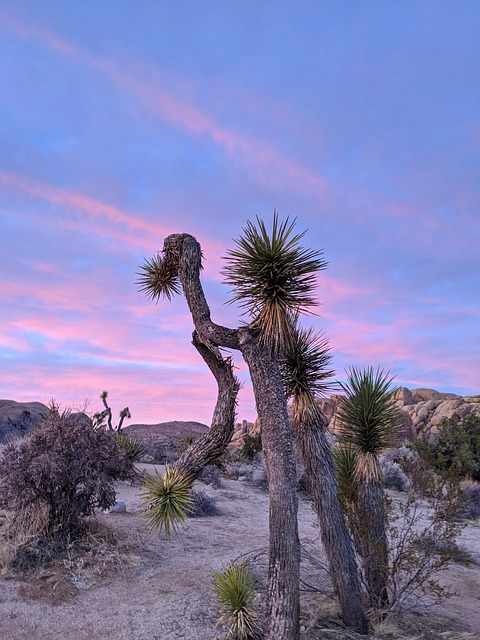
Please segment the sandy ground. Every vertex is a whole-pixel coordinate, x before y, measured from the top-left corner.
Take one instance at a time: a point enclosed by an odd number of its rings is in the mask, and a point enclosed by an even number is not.
[[[102,519],[115,529],[137,537],[139,541],[135,566],[127,572],[122,572],[93,586],[83,586],[71,601],[54,606],[37,600],[25,600],[18,595],[20,583],[12,579],[0,581],[0,640],[211,640],[222,635],[216,627],[217,609],[211,587],[211,572],[224,566],[238,555],[267,546],[267,495],[243,481],[224,480],[220,489],[205,488],[207,492],[216,496],[221,515],[189,520],[187,526],[170,541],[146,531],[144,520],[139,513],[140,501],[139,489],[124,483],[119,484],[119,499],[127,501],[128,513],[101,515]],[[459,593],[442,607],[442,613],[466,625],[470,631],[480,631],[480,566],[469,568],[456,565],[449,571],[447,581]],[[311,544],[318,540],[318,532],[310,507],[302,500],[300,506],[300,534],[303,541]],[[461,542],[480,560],[480,529],[479,525],[467,527]]]

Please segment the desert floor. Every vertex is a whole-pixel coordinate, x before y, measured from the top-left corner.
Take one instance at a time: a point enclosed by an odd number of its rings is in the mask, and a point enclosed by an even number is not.
[[[118,485],[118,500],[126,500],[128,513],[101,515],[100,519],[114,529],[125,541],[125,551],[114,570],[97,578],[87,571],[72,568],[68,579],[76,588],[66,597],[55,600],[32,596],[28,589],[29,585],[14,579],[0,579],[0,640],[7,640],[209,640],[223,636],[216,624],[218,611],[213,593],[211,572],[222,567],[242,554],[265,548],[267,544],[267,494],[243,481],[223,480],[221,488],[202,487],[217,500],[220,515],[189,520],[186,526],[169,541],[156,534],[150,534],[140,513],[140,489],[123,482]],[[445,615],[445,625],[480,633],[480,526],[472,525],[465,530],[461,541],[479,563],[471,567],[456,565],[449,570],[445,580],[458,593],[438,610],[430,610],[432,620]],[[303,630],[313,628],[315,619],[323,608],[331,616],[335,606],[322,594],[303,593]],[[300,534],[307,549],[318,548],[319,531],[308,503],[302,499],[300,503]],[[326,584],[323,570],[306,562],[303,568],[303,576],[309,583]],[[305,638],[322,637],[310,633],[303,634]],[[48,573],[40,580],[49,581]]]

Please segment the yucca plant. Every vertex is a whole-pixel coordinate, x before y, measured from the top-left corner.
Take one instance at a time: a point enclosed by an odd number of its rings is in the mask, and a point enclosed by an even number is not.
[[[117,432],[115,435],[115,439],[118,445],[122,450],[126,456],[129,461],[133,463],[138,462],[145,452],[145,449],[142,443],[135,439],[121,432]]]
[[[293,422],[297,442],[302,455],[313,507],[318,516],[322,541],[330,566],[330,571],[345,623],[361,633],[367,633],[368,621],[363,609],[361,587],[354,549],[340,503],[332,453],[327,437],[325,419],[318,407],[318,399],[332,389],[331,351],[326,338],[310,329],[303,329],[295,325],[292,337],[285,348],[281,362],[281,371],[286,393],[292,402]]]
[[[251,327],[259,330],[262,341],[274,350],[282,350],[291,338],[295,313],[310,311],[315,304],[313,293],[316,282],[316,274],[327,266],[321,251],[307,249],[301,246],[301,240],[305,233],[295,233],[295,221],[290,221],[287,217],[282,223],[275,212],[271,231],[258,216],[255,223],[249,221],[243,230],[243,234],[236,242],[237,247],[227,252],[224,270],[225,281],[232,286],[234,292],[230,302],[238,302],[249,316]]]
[[[378,458],[384,449],[394,446],[398,440],[402,424],[402,416],[395,399],[396,390],[393,386],[393,378],[388,372],[378,368],[368,367],[362,371],[354,367],[348,371],[347,382],[340,382],[341,387],[345,394],[339,404],[336,415],[337,427],[343,442],[349,444],[354,447],[358,455],[357,466],[357,474],[361,477],[373,477],[378,479],[381,474]]]
[[[163,475],[157,472],[146,475],[143,486],[142,495],[144,514],[151,529],[158,529],[165,532],[168,537],[181,525],[185,522],[194,505],[191,496],[192,481],[189,476],[175,468],[167,465]]]
[[[365,576],[368,588],[371,606],[380,610],[388,605],[388,544],[386,532],[385,497],[379,458],[384,449],[392,446],[397,442],[402,422],[401,414],[396,403],[392,376],[387,372],[379,368],[369,367],[363,370],[353,368],[349,370],[346,383],[340,383],[345,395],[341,400],[337,410],[337,427],[343,444],[350,448],[356,457],[348,462],[355,465],[351,480],[354,485],[351,490],[356,496],[355,508],[357,515],[358,530],[354,532],[357,549],[362,557]],[[350,466],[349,473],[353,472]]]
[[[246,562],[232,563],[223,571],[213,573],[214,590],[223,612],[220,621],[229,626],[228,637],[237,640],[254,640],[259,637],[259,625],[254,607],[255,589],[255,582]]]
[[[327,339],[310,328],[302,328],[295,324],[290,340],[286,346],[281,361],[281,372],[287,396],[292,399],[292,406],[294,414],[294,421],[299,424],[309,417],[305,413],[315,413],[317,408],[316,400],[333,389],[332,378],[334,371],[330,368],[332,359],[330,346]]]

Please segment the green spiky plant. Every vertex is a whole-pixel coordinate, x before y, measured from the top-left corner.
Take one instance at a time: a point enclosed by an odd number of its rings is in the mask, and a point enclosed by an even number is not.
[[[331,368],[331,350],[327,339],[310,328],[303,328],[295,324],[291,335],[291,339],[285,348],[281,364],[281,372],[287,396],[292,399],[292,406],[295,424],[300,424],[308,420],[308,413],[313,414],[313,420],[317,419],[317,399],[325,396],[334,386],[331,379],[335,372]]]
[[[336,417],[338,430],[344,443],[350,444],[356,451],[358,456],[357,465],[357,474],[359,478],[380,478],[381,472],[378,457],[386,449],[395,445],[398,441],[402,424],[402,417],[395,399],[396,390],[393,386],[393,378],[390,373],[379,368],[369,367],[363,370],[353,367],[347,373],[347,381],[339,383],[345,395],[341,400],[338,407]]]
[[[301,240],[305,233],[295,233],[295,220],[290,222],[287,217],[282,223],[275,212],[270,232],[263,221],[257,216],[256,224],[249,221],[243,231],[242,235],[236,242],[237,247],[227,252],[224,271],[225,281],[233,287],[234,293],[230,302],[238,302],[249,316],[251,327],[259,331],[262,341],[276,351],[282,350],[291,338],[295,314],[310,311],[315,304],[313,293],[317,272],[325,268],[327,264],[321,251],[307,249],[301,246]]]
[[[351,481],[354,485],[350,491],[355,497],[355,521],[358,525],[358,530],[353,532],[358,551],[362,558],[364,570],[371,606],[376,609],[385,608],[388,604],[388,544],[386,530],[385,497],[379,456],[385,449],[394,445],[398,440],[402,423],[402,418],[396,402],[392,376],[387,372],[379,368],[369,367],[363,370],[353,368],[348,371],[347,382],[340,383],[345,395],[340,402],[336,413],[337,426],[342,442],[347,448],[342,449],[344,481],[349,481],[345,474],[347,470]]]
[[[259,637],[259,625],[254,607],[255,589],[255,582],[247,563],[232,563],[223,571],[213,573],[214,590],[223,612],[220,621],[229,626],[228,637],[237,640],[254,640]]]
[[[145,452],[143,444],[134,438],[130,437],[123,433],[117,432],[115,435],[115,439],[118,445],[122,450],[130,462],[134,463],[138,462]]]
[[[167,465],[164,474],[157,473],[147,474],[144,480],[142,495],[144,514],[151,529],[156,529],[162,531],[169,537],[181,525],[185,522],[194,505],[191,496],[192,481],[189,476],[174,467]]]

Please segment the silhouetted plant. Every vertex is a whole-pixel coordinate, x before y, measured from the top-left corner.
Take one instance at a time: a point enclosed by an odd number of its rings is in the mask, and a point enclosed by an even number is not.
[[[107,391],[103,391],[100,396],[101,399],[105,408],[106,409],[93,415],[93,424],[96,429],[108,429],[110,431],[115,431],[119,432],[121,430],[123,423],[126,418],[130,419],[131,415],[128,406],[122,409],[119,414],[119,421],[117,425],[113,427],[112,420],[112,411],[107,402],[108,393]]]

